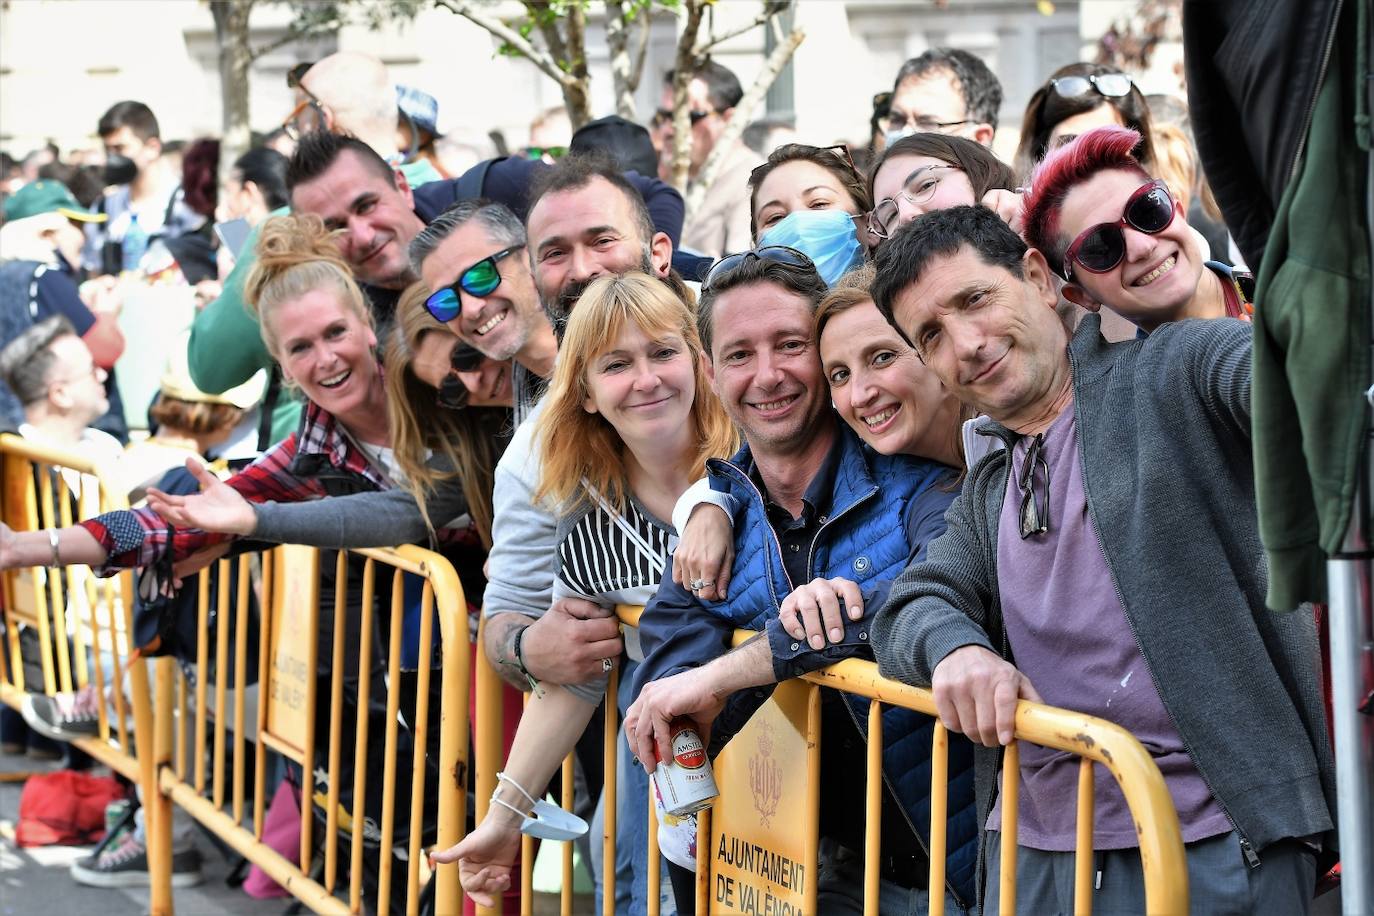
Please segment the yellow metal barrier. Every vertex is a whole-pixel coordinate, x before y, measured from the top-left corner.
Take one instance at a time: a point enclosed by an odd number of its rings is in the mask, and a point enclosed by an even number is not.
[[[41,688],[48,693],[91,685],[110,693],[116,711],[109,722],[102,704],[99,737],[73,742],[102,762],[139,783],[146,816],[152,913],[172,914],[171,876],[172,806],[174,802],[317,913],[354,913],[369,909],[418,913],[426,893],[436,914],[460,913],[463,905],[456,864],[428,870],[426,839],[444,849],[462,839],[467,813],[471,641],[463,589],[451,565],[438,554],[412,547],[339,553],[332,594],[321,586],[318,551],[288,545],[258,557],[221,560],[200,575],[193,687],[169,656],[138,664],[132,652],[132,573],[97,581],[88,568],[74,566],[61,575],[41,568],[10,570],[0,577],[5,638],[0,650],[0,700],[17,708],[25,696],[20,627],[37,634],[42,674]],[[128,506],[88,462],[0,435],[0,517],[15,530],[39,530]],[[306,775],[298,866],[263,843],[268,749],[296,762]],[[404,574],[422,578],[413,707],[414,760],[399,759]],[[443,664],[439,701],[437,780],[427,774],[434,616],[438,616]],[[355,662],[358,698],[353,747],[344,747],[345,674]],[[368,697],[374,696],[373,659],[386,675],[385,712],[370,723]],[[323,791],[316,789],[316,728],[328,744]],[[340,776],[345,753],[354,759],[351,805],[342,803]],[[387,657],[380,661],[371,641],[374,618],[388,628]],[[247,704],[250,651],[258,660],[258,703],[253,711]],[[318,646],[322,601],[332,614],[334,638],[329,646]],[[316,681],[328,688],[328,725],[318,729]],[[249,644],[250,604],[255,598],[260,609],[260,643]],[[314,808],[324,810],[323,857],[316,855]],[[367,772],[368,746],[383,746],[381,772]],[[409,810],[398,811],[397,788],[403,779],[410,788]],[[351,614],[359,615],[356,647],[347,644]],[[375,892],[364,902],[364,871],[375,875]],[[369,818],[367,799],[380,793],[380,814]],[[393,850],[400,825],[407,828],[407,848]],[[114,657],[113,674],[106,678],[101,654]],[[376,589],[378,577],[392,572],[390,589]],[[318,665],[317,651],[329,652],[329,666]],[[149,667],[156,671],[156,690],[150,694]],[[348,833],[346,850],[339,850],[340,831]],[[209,624],[213,592],[216,620]]]
[[[103,699],[99,703],[99,735],[74,741],[76,746],[140,786],[144,800],[146,824],[151,831],[170,818],[170,810],[157,792],[151,754],[135,755],[135,735],[153,736],[155,731],[147,666],[131,655],[133,576],[127,572],[101,581],[86,567],[73,567],[61,572],[37,567],[0,572],[0,619],[4,623],[5,645],[0,651],[0,701],[18,710],[27,691],[51,694],[91,687],[114,704],[113,723]],[[69,526],[75,520],[127,507],[126,494],[111,484],[98,467],[79,454],[39,446],[14,435],[0,434],[0,519],[17,532]],[[159,875],[150,888],[150,910],[156,914],[171,912],[170,851],[149,847],[150,870]],[[37,663],[41,671],[41,683],[26,684],[22,633],[37,635]]]
[[[1137,825],[1148,912],[1179,913],[1188,910],[1187,870],[1177,815],[1160,772],[1148,752],[1131,734],[1110,721],[1022,700],[1015,719],[1015,738],[1082,757],[1079,783],[1075,913],[1091,913],[1093,763],[1103,764],[1120,786]],[[882,706],[891,705],[936,715],[932,693],[881,677],[873,663],[852,658],[788,683],[804,691],[803,711],[792,716],[801,726],[809,765],[819,764],[819,687],[827,687],[871,699],[866,760],[867,787],[864,892],[865,913],[877,913],[880,857],[878,817],[882,788]],[[937,720],[933,734],[929,887],[943,888],[945,880],[948,754],[949,735]],[[1019,754],[1015,741],[1005,751],[1002,788],[1003,816],[1001,874],[985,878],[1000,881],[1002,914],[1014,913]],[[748,810],[750,799],[728,797],[724,789],[716,804],[698,814],[697,914],[740,911],[718,905],[713,889],[715,854],[712,811]],[[819,783],[811,779],[802,805],[805,845],[798,874],[805,876],[800,913],[816,914]],[[499,734],[485,726],[500,719],[479,703],[477,740],[479,821],[501,764]],[[649,913],[658,913],[658,853],[654,806],[649,800]],[[606,799],[605,861],[609,873],[614,863],[614,783],[608,781]],[[530,874],[533,865],[527,847],[522,863],[522,914],[531,912]],[[606,773],[615,772],[615,714],[607,718]],[[497,675],[479,661],[478,696],[497,690]],[[642,607],[622,607],[617,610],[624,626],[637,626]],[[613,877],[604,884],[604,913],[613,913]],[[930,914],[943,916],[943,893],[930,894]],[[572,913],[565,876],[561,913]],[[608,689],[607,708],[615,710],[615,680]],[[738,630],[735,645],[755,634]],[[565,862],[571,863],[571,844],[565,844]],[[565,807],[571,806],[571,792],[565,792]]]
[[[160,661],[157,719],[161,728],[156,757],[161,789],[176,803],[313,910],[322,913],[391,912],[394,898],[405,913],[418,913],[427,884],[433,883],[433,912],[445,914],[463,910],[456,865],[441,866],[430,875],[424,840],[427,809],[438,823],[433,842],[443,849],[459,841],[464,833],[467,803],[468,710],[471,645],[463,589],[451,565],[439,555],[414,547],[338,552],[332,594],[321,585],[319,551],[284,545],[262,558],[257,728],[245,731],[249,584],[254,578],[250,557],[218,561],[218,618],[213,633],[207,625],[208,583],[202,585],[194,722],[187,722],[184,683],[174,689],[170,659]],[[269,749],[296,763],[304,771],[299,866],[263,843],[266,754]],[[413,760],[399,759],[402,630],[405,582],[401,572],[424,579],[412,724]],[[442,649],[437,786],[428,785],[425,763],[429,728],[433,619],[437,608]],[[385,716],[370,722],[368,697],[375,697],[373,621],[387,627]],[[320,728],[316,682],[329,677],[323,792],[316,783],[316,736]],[[255,743],[252,818],[245,822],[245,738]],[[233,710],[227,709],[231,580],[237,578],[233,645]],[[353,747],[345,748],[345,692],[355,688],[357,697]],[[342,802],[342,763],[346,753],[353,759],[352,803]],[[331,609],[334,638],[329,646],[319,646],[321,607]],[[316,861],[315,807],[324,811],[323,861]],[[368,748],[382,742],[382,773],[368,772]],[[411,787],[409,811],[398,811],[397,784],[405,778]],[[227,726],[233,722],[232,771],[226,774]],[[364,875],[376,874],[375,899],[364,899]],[[368,814],[368,797],[381,791],[378,821]],[[216,663],[213,688],[206,676],[212,638]],[[349,613],[359,613],[355,648],[350,645]],[[376,588],[380,569],[392,572],[390,590]],[[397,829],[405,824],[409,843],[396,850]],[[180,750],[185,744],[196,765],[188,769]],[[329,666],[318,665],[320,650],[329,652]],[[347,850],[339,850],[340,832],[349,834]],[[214,734],[209,737],[206,718],[214,713]],[[346,684],[350,671],[356,672],[356,687]],[[404,874],[394,874],[396,860],[404,863]],[[345,861],[348,885],[340,883]],[[369,731],[381,721],[381,736]],[[362,561],[360,574],[349,557]],[[158,839],[170,849],[170,835]],[[204,761],[210,759],[208,784]]]

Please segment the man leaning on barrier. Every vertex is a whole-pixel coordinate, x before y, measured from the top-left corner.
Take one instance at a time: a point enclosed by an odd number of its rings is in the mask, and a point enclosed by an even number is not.
[[[896,580],[871,632],[882,674],[932,689],[942,721],[979,742],[979,810],[988,827],[985,913],[997,908],[1000,812],[993,778],[1012,732],[1017,698],[1036,698],[1114,721],[1134,733],[1152,753],[1178,811],[1187,854],[1192,912],[1308,912],[1315,884],[1315,854],[1331,847],[1334,773],[1320,699],[1317,640],[1312,615],[1272,613],[1264,605],[1266,578],[1255,514],[1250,439],[1251,339],[1249,327],[1235,320],[1183,321],[1160,326],[1146,339],[1110,345],[1100,337],[1098,317],[1087,315],[1071,340],[1054,313],[1056,297],[1045,257],[1027,246],[992,211],[964,206],[922,216],[880,251],[874,297],[880,309],[954,394],[997,421],[991,431],[1008,445],[977,462],[947,517],[948,531]],[[1018,909],[1024,912],[1070,911],[1078,762],[1068,755],[1026,746],[1020,758]],[[1136,828],[1115,781],[1099,774],[1095,786],[1096,912],[1145,911]]]
[[[645,655],[634,684],[638,697],[624,724],[639,759],[649,770],[656,755],[668,760],[667,725],[676,716],[692,716],[714,755],[766,699],[769,691],[744,689],[774,683],[867,651],[871,618],[850,615],[839,643],[815,650],[780,627],[778,595],[785,609],[809,588],[828,591],[853,609],[879,606],[885,585],[942,530],[953,474],[941,465],[918,458],[880,455],[867,448],[832,409],[812,329],[814,311],[827,289],[814,267],[799,253],[777,246],[719,261],[704,284],[698,319],[713,388],[747,443],[729,462],[708,461],[709,477],[739,500],[729,601],[707,600],[666,575],[639,622]],[[883,713],[883,796],[880,908],[883,913],[926,913],[932,717],[894,706]],[[862,912],[865,784],[846,775],[867,733],[869,700],[825,690],[823,706],[818,904],[822,913]],[[971,746],[956,736],[950,747],[947,912],[965,912],[973,905],[977,834],[971,779]],[[735,628],[762,629],[766,634],[728,652]]]

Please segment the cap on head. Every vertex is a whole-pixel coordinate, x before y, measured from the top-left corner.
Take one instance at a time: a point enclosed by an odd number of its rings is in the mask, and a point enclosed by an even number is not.
[[[644,176],[654,176],[657,172],[658,155],[654,147],[648,130],[641,125],[616,115],[612,115],[586,123],[573,134],[569,147],[570,151],[576,153],[601,152],[610,156],[619,168],[625,171],[633,170]]]
[[[97,223],[106,221],[107,215],[93,213],[80,206],[66,186],[59,181],[41,179],[25,185],[7,199],[4,204],[4,216],[7,221],[15,221],[34,216],[57,212],[69,219],[85,222]]]
[[[443,136],[437,128],[438,102],[433,96],[417,88],[396,84],[397,108],[413,125],[436,139]]]

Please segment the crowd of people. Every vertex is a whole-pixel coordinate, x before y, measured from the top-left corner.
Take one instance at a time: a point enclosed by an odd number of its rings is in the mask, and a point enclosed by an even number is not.
[[[664,869],[663,912],[694,910],[695,821],[660,817],[662,863],[647,861],[649,771],[670,754],[669,724],[688,716],[715,756],[783,680],[853,657],[876,659],[884,676],[933,690],[940,720],[951,730],[946,886],[929,888],[930,716],[895,707],[882,713],[881,913],[924,913],[933,894],[953,912],[996,911],[1001,767],[1018,699],[1041,701],[1115,721],[1141,739],[1163,774],[1182,826],[1193,912],[1307,912],[1334,857],[1334,776],[1313,613],[1268,607],[1251,456],[1251,279],[1212,203],[1179,101],[1145,96],[1130,75],[1087,62],[1059,68],[1028,100],[1013,163],[991,152],[1004,99],[997,76],[970,52],[937,47],[905,63],[874,104],[866,143],[812,146],[773,123],[737,143],[693,213],[673,185],[672,73],[649,126],[604,117],[553,143],[441,173],[432,98],[392,86],[380,61],[347,51],[292,71],[297,107],[217,185],[218,143],[199,140],[173,156],[147,106],[120,101],[98,122],[107,162],[93,185],[88,165],[18,162],[0,228],[0,372],[12,398],[9,421],[23,437],[126,464],[134,506],[51,531],[0,530],[0,568],[78,565],[178,578],[242,544],[293,543],[338,549],[418,543],[441,551],[458,568],[482,650],[505,682],[506,758],[488,815],[436,861],[458,863],[464,889],[478,904],[517,894],[519,839],[564,756],[577,750],[589,792],[581,812],[595,824],[605,817],[597,710],[618,668],[617,862],[589,850],[596,874],[616,873],[616,912],[645,913],[649,872]],[[864,788],[850,764],[868,736],[868,701],[823,690],[819,911],[863,912]],[[1017,904],[1027,913],[1073,909],[1076,758],[1028,746],[1020,754]],[[133,462],[111,367],[131,347],[115,317],[132,288],[179,283],[198,298],[187,336],[176,338],[150,427],[177,446]],[[1102,912],[1144,911],[1137,829],[1113,779],[1095,780],[1093,907]],[[736,75],[712,61],[689,82],[692,183],[744,96]],[[32,740],[92,735],[103,698],[90,689],[26,702]],[[88,884],[146,880],[146,853],[136,832],[73,869]],[[621,630],[615,605],[645,605],[638,629]],[[739,627],[760,635],[732,649]]]

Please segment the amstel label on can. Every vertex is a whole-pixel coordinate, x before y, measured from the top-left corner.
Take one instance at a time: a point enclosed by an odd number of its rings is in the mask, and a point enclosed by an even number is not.
[[[711,765],[703,743],[690,719],[681,716],[670,724],[670,739],[673,757],[668,762],[658,761],[655,779],[667,813],[674,817],[683,817],[707,807],[718,794]]]

